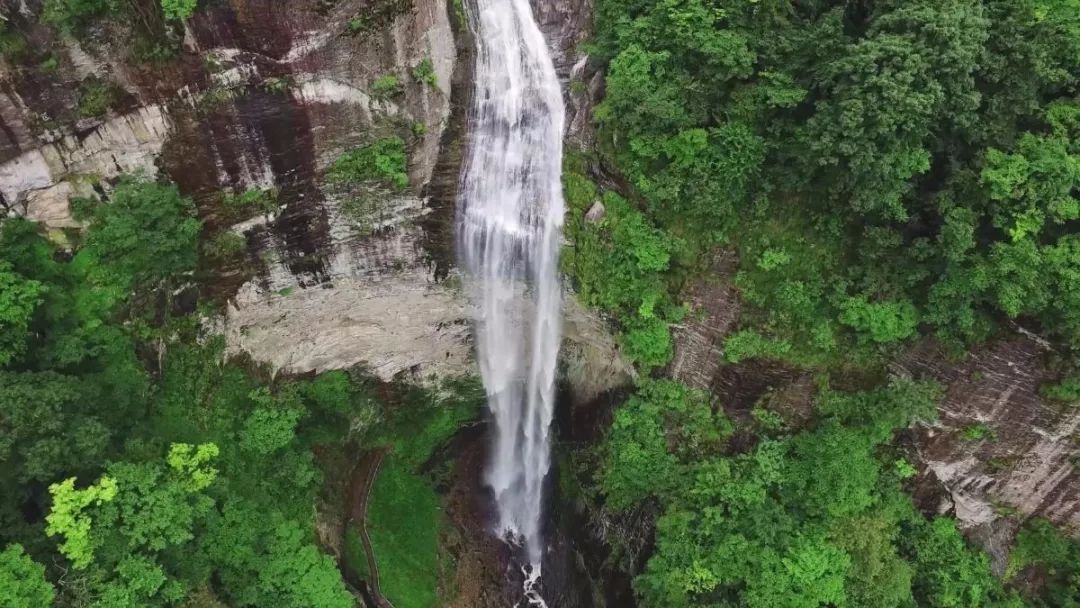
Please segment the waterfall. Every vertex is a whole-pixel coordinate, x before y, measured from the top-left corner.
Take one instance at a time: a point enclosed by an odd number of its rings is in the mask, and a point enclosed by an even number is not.
[[[542,556],[541,521],[542,486],[550,461],[549,430],[553,414],[555,370],[560,338],[561,287],[557,267],[564,208],[561,184],[562,140],[564,109],[560,86],[546,42],[533,17],[528,0],[475,0],[470,7],[470,20],[477,42],[473,103],[470,116],[470,139],[458,209],[458,246],[474,308],[477,357],[495,427],[493,448],[486,481],[493,491],[498,513],[498,534],[524,546],[531,564],[529,577],[535,585]]]

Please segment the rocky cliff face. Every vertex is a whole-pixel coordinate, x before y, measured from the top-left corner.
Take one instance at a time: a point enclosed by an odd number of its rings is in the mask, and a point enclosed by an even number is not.
[[[229,345],[288,373],[364,365],[384,379],[458,374],[472,370],[468,311],[454,267],[452,224],[471,82],[471,48],[462,6],[439,0],[304,0],[282,3],[271,0],[232,0],[203,7],[184,25],[182,47],[177,57],[149,65],[132,59],[131,44],[117,24],[95,24],[76,41],[38,23],[40,2],[6,2],[9,25],[35,49],[0,64],[0,202],[9,213],[24,215],[54,228],[75,227],[68,199],[108,191],[111,181],[123,173],[164,174],[195,200],[209,235],[229,231],[245,236],[246,257],[215,265],[203,294],[223,304]],[[358,211],[344,192],[328,186],[323,176],[327,166],[345,150],[394,134],[408,142],[410,187],[400,195],[380,197]],[[571,306],[567,321],[567,372],[584,399],[626,378],[626,366],[619,363],[615,345],[598,320]],[[239,223],[222,208],[223,195],[252,189],[275,192],[275,207]],[[87,83],[107,83],[115,95],[108,114],[85,118],[81,101]],[[430,62],[434,82],[423,83],[413,73],[424,62]],[[390,75],[399,81],[399,91],[386,93],[375,84]],[[580,27],[557,39],[559,49],[581,39]],[[556,18],[572,23],[564,6]]]
[[[896,372],[932,378],[946,386],[937,424],[914,429],[914,443],[923,466],[918,479],[921,494],[940,512],[950,512],[992,553],[995,568],[1001,573],[1007,562],[1006,547],[1024,517],[1041,516],[1070,531],[1080,524],[1080,447],[1077,432],[1080,427],[1080,408],[1073,404],[1050,401],[1039,394],[1039,386],[1057,379],[1047,364],[1054,356],[1050,346],[1032,335],[1019,333],[973,351],[961,361],[950,360],[936,345],[926,342],[906,353],[894,366]]]

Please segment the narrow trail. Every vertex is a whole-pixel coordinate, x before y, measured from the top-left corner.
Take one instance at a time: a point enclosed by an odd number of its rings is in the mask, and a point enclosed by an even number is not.
[[[378,568],[367,527],[367,516],[369,500],[374,483],[384,458],[392,449],[388,446],[382,446],[368,452],[354,468],[350,485],[351,491],[349,521],[357,527],[365,554],[368,568],[368,583],[370,595],[379,608],[394,608],[391,602],[382,595],[379,580]]]

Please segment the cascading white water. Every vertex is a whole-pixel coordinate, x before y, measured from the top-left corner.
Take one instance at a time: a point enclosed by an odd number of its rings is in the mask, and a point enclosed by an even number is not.
[[[470,147],[464,170],[458,221],[459,249],[475,306],[477,355],[491,413],[497,426],[487,478],[497,503],[499,533],[524,544],[531,564],[530,579],[535,582],[542,555],[541,522],[543,481],[549,469],[549,432],[554,406],[554,381],[560,334],[561,287],[557,269],[564,206],[561,184],[562,140],[564,109],[560,87],[548,47],[533,17],[528,0],[476,0],[468,7],[477,45],[473,105],[470,117]]]

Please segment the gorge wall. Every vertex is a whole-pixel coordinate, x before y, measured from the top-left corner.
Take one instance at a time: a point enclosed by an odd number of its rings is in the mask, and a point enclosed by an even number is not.
[[[77,227],[68,199],[108,191],[111,180],[128,173],[163,174],[195,200],[208,234],[230,231],[245,237],[244,259],[213,265],[211,277],[200,277],[202,297],[221,303],[229,346],[293,374],[362,364],[385,380],[473,372],[472,345],[452,248],[452,228],[471,68],[471,41],[461,22],[463,6],[441,0],[311,1],[234,0],[203,7],[184,25],[182,47],[175,58],[150,64],[133,60],[131,42],[111,23],[94,24],[76,40],[38,23],[41,3],[7,1],[3,12],[34,53],[0,63],[0,202],[8,213],[23,215],[57,229]],[[381,196],[358,212],[346,193],[327,184],[324,171],[343,151],[391,134],[407,143],[409,186],[399,195]],[[585,400],[613,383],[625,383],[628,370],[600,321],[577,306],[567,312],[567,366]],[[276,192],[276,208],[238,223],[222,206],[223,194],[253,189]],[[80,116],[80,90],[89,82],[109,83],[118,95],[104,117]],[[413,73],[427,61],[434,77],[423,83]],[[398,89],[390,93],[378,89],[388,76],[398,79]]]

